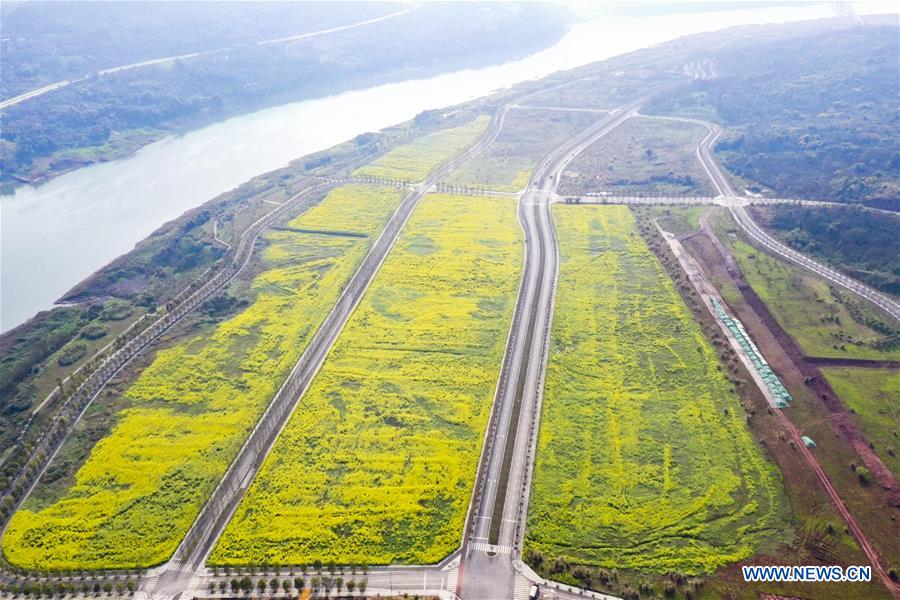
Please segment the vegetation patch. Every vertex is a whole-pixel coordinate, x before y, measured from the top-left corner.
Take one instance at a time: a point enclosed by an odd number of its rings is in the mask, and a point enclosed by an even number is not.
[[[850,411],[854,413],[854,418],[862,432],[880,458],[896,477],[900,477],[900,373],[896,369],[878,368],[861,368],[829,367],[820,369],[832,387]]]
[[[777,539],[786,526],[779,473],[752,440],[738,399],[720,368],[717,358],[663,268],[638,234],[633,214],[622,206],[570,207],[560,205],[553,208],[561,246],[561,267],[526,543],[526,558],[542,572],[556,578],[576,578],[571,566],[614,568],[653,573],[700,574],[751,556],[771,539]]]
[[[783,241],[799,251],[819,258],[854,277],[884,292],[900,296],[900,214],[870,210],[856,206],[808,206],[783,204],[769,207],[751,207],[753,216],[767,225]]]
[[[396,148],[369,164],[357,170],[353,175],[360,176],[371,176],[389,179],[409,181],[422,181],[437,168],[473,145],[485,131],[491,119],[488,115],[480,115],[467,124],[457,127],[443,130],[424,136],[418,137],[409,143]]]
[[[3,553],[11,563],[25,568],[58,569],[129,568],[159,564],[171,555],[250,430],[301,353],[400,199],[395,190],[364,186],[349,186],[332,191],[326,199],[289,224],[299,229],[338,228],[367,234],[367,238],[310,235],[288,231],[270,232],[264,257],[267,267],[253,282],[254,300],[245,310],[218,325],[215,329],[160,352],[125,394],[129,407],[119,413],[117,423],[109,435],[97,443],[75,477],[75,483],[56,498],[57,490],[42,490],[44,482],[13,517],[2,541]]]
[[[792,336],[808,355],[814,356],[890,360],[900,360],[900,330],[872,307],[859,301],[854,295],[831,286],[819,277],[754,248],[740,238],[733,222],[727,215],[720,213],[713,221],[717,235],[730,250],[740,267],[746,280],[767,306],[780,325]]]
[[[58,353],[57,362],[60,366],[68,366],[73,364],[85,356],[87,352],[87,345],[82,342],[72,342],[66,346]]]
[[[716,195],[696,155],[696,147],[707,132],[706,128],[698,124],[656,120],[648,118],[631,118],[611,133],[589,147],[572,161],[561,177],[559,193],[568,194],[650,195]]]
[[[80,337],[90,340],[96,340],[105,337],[109,332],[107,327],[99,323],[91,323],[83,328],[80,332]]]
[[[435,563],[458,546],[520,277],[522,238],[513,201],[494,198],[428,195],[419,206],[274,447],[212,555],[213,564],[312,564],[317,561],[350,564]],[[422,252],[423,240],[428,240],[429,252]]]

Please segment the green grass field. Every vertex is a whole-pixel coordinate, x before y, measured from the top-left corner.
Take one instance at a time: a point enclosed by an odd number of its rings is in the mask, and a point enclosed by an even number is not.
[[[647,208],[652,216],[665,230],[680,236],[688,235],[698,230],[700,226],[700,216],[705,212],[710,209],[710,205],[698,205],[696,206],[651,206]]]
[[[763,252],[745,243],[734,231],[735,226],[728,216],[720,213],[711,221],[719,238],[731,251],[741,268],[747,281],[768,307],[778,322],[798,343],[809,356],[840,357],[885,360],[900,360],[900,347],[888,345],[889,337],[854,318],[849,306],[856,306],[863,317],[876,319],[889,326],[888,318],[881,316],[867,305],[863,305],[849,292],[839,292],[836,296],[825,280]]]
[[[356,176],[367,175],[384,178],[416,182],[423,180],[434,170],[475,144],[488,127],[491,119],[489,115],[480,115],[472,121],[459,127],[443,130],[416,138],[412,141],[396,148],[376,160],[354,172]]]
[[[317,560],[345,564],[436,563],[458,546],[520,277],[523,245],[513,200],[433,195],[423,199],[311,386],[299,404],[210,558],[214,564],[310,564]]]
[[[639,235],[633,214],[623,206],[557,206],[553,208],[561,246],[561,266],[525,550],[528,555],[542,554],[545,567],[559,556],[574,564],[657,573],[704,573],[750,556],[771,540],[781,542],[787,528],[780,476],[754,442],[746,426],[739,400],[719,368],[718,359],[663,269]]]
[[[3,554],[12,564],[28,568],[59,569],[126,568],[151,566],[169,558],[260,415],[304,349],[309,338],[335,302],[340,291],[399,202],[397,190],[363,186],[349,186],[332,191],[326,199],[290,223],[294,228],[340,230],[364,234],[358,237],[275,231],[269,233],[263,271],[253,280],[254,300],[245,310],[217,326],[210,334],[198,335],[159,353],[125,394],[129,407],[121,412],[110,434],[97,443],[69,486],[40,486],[13,518],[3,539]]]
[[[830,367],[820,369],[847,408],[853,411],[855,420],[868,441],[874,444],[874,450],[896,477],[900,477],[900,396],[900,372],[891,369]]]

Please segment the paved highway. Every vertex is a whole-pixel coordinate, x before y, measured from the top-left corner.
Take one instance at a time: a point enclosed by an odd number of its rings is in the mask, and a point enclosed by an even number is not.
[[[513,599],[521,581],[519,557],[530,488],[530,480],[542,394],[558,265],[558,248],[549,208],[559,175],[568,163],[580,152],[629,118],[636,108],[636,104],[622,108],[561,145],[539,164],[519,202],[519,218],[525,231],[526,247],[525,268],[497,388],[461,550],[458,596],[465,599]]]
[[[173,598],[186,590],[201,570],[207,557],[274,443],[288,418],[324,361],[331,347],[395,242],[402,228],[420,199],[459,166],[480,153],[496,139],[505,120],[507,108],[498,111],[484,135],[474,146],[430,175],[424,182],[415,186],[401,203],[359,267],[282,386],[276,394],[170,561],[151,576],[155,579],[140,586],[143,592],[153,598]]]

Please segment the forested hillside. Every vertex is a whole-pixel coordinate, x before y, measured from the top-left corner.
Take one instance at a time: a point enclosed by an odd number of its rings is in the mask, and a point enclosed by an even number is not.
[[[569,14],[559,7],[536,3],[471,5],[429,3],[399,16],[360,27],[296,41],[270,44],[241,43],[226,51],[87,79],[5,109],[0,144],[2,183],[9,184],[16,179],[34,181],[92,162],[123,156],[173,130],[188,128],[263,107],[447,71],[496,63],[531,54],[557,41],[566,31]],[[117,38],[118,44],[100,44],[97,56],[71,59],[84,65],[109,66],[109,53],[127,41]],[[176,49],[169,33],[163,32],[157,57],[171,56]],[[80,70],[62,69],[56,60],[46,56],[34,60],[59,75]],[[202,36],[190,47],[177,46],[178,51],[205,48],[214,41]],[[369,7],[356,18],[346,18],[349,24],[375,15]],[[137,54],[125,51],[119,65],[136,58]],[[265,20],[273,18],[271,5],[263,3]],[[323,22],[312,13],[313,24],[306,29],[315,29]],[[264,32],[246,33],[254,40]],[[293,3],[284,3],[290,17]],[[272,32],[287,33],[289,28],[282,27]],[[473,10],[478,10],[479,18],[472,21]],[[217,4],[205,3],[213,13]],[[16,84],[24,79],[11,75]]]
[[[865,26],[848,26],[841,30],[815,34],[796,39],[761,40],[746,35],[703,54],[712,62],[715,78],[695,81],[678,92],[656,102],[652,109],[660,113],[699,114],[719,121],[728,128],[716,151],[731,172],[780,196],[827,199],[897,208],[900,191],[900,153],[897,145],[900,86],[900,52],[896,20],[871,17]]]
[[[878,289],[896,295],[900,295],[900,215],[896,216],[855,206],[839,207],[814,207],[798,205],[780,205],[771,207],[754,207],[752,211],[755,217],[767,225],[782,239],[797,250],[822,259],[858,279]]]
[[[205,3],[179,1],[167,2],[164,9],[156,2],[140,0],[133,2],[94,2],[78,0],[50,5],[39,2],[3,2],[0,9],[3,26],[2,56],[4,64],[13,66],[0,73],[0,95],[4,99],[62,80],[78,78],[108,68],[164,57],[211,50],[348,24],[397,12],[406,7],[397,2],[233,2],[217,3],[214,9]]]

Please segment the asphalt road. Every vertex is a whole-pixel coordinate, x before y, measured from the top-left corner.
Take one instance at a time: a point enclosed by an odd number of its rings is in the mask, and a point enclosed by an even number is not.
[[[557,148],[539,164],[519,202],[519,218],[525,232],[526,248],[526,263],[497,389],[461,552],[461,562],[457,594],[464,599],[490,600],[513,599],[525,522],[546,362],[558,264],[558,247],[549,207],[554,197],[559,174],[576,155],[624,122],[636,109],[636,103],[618,110]]]

